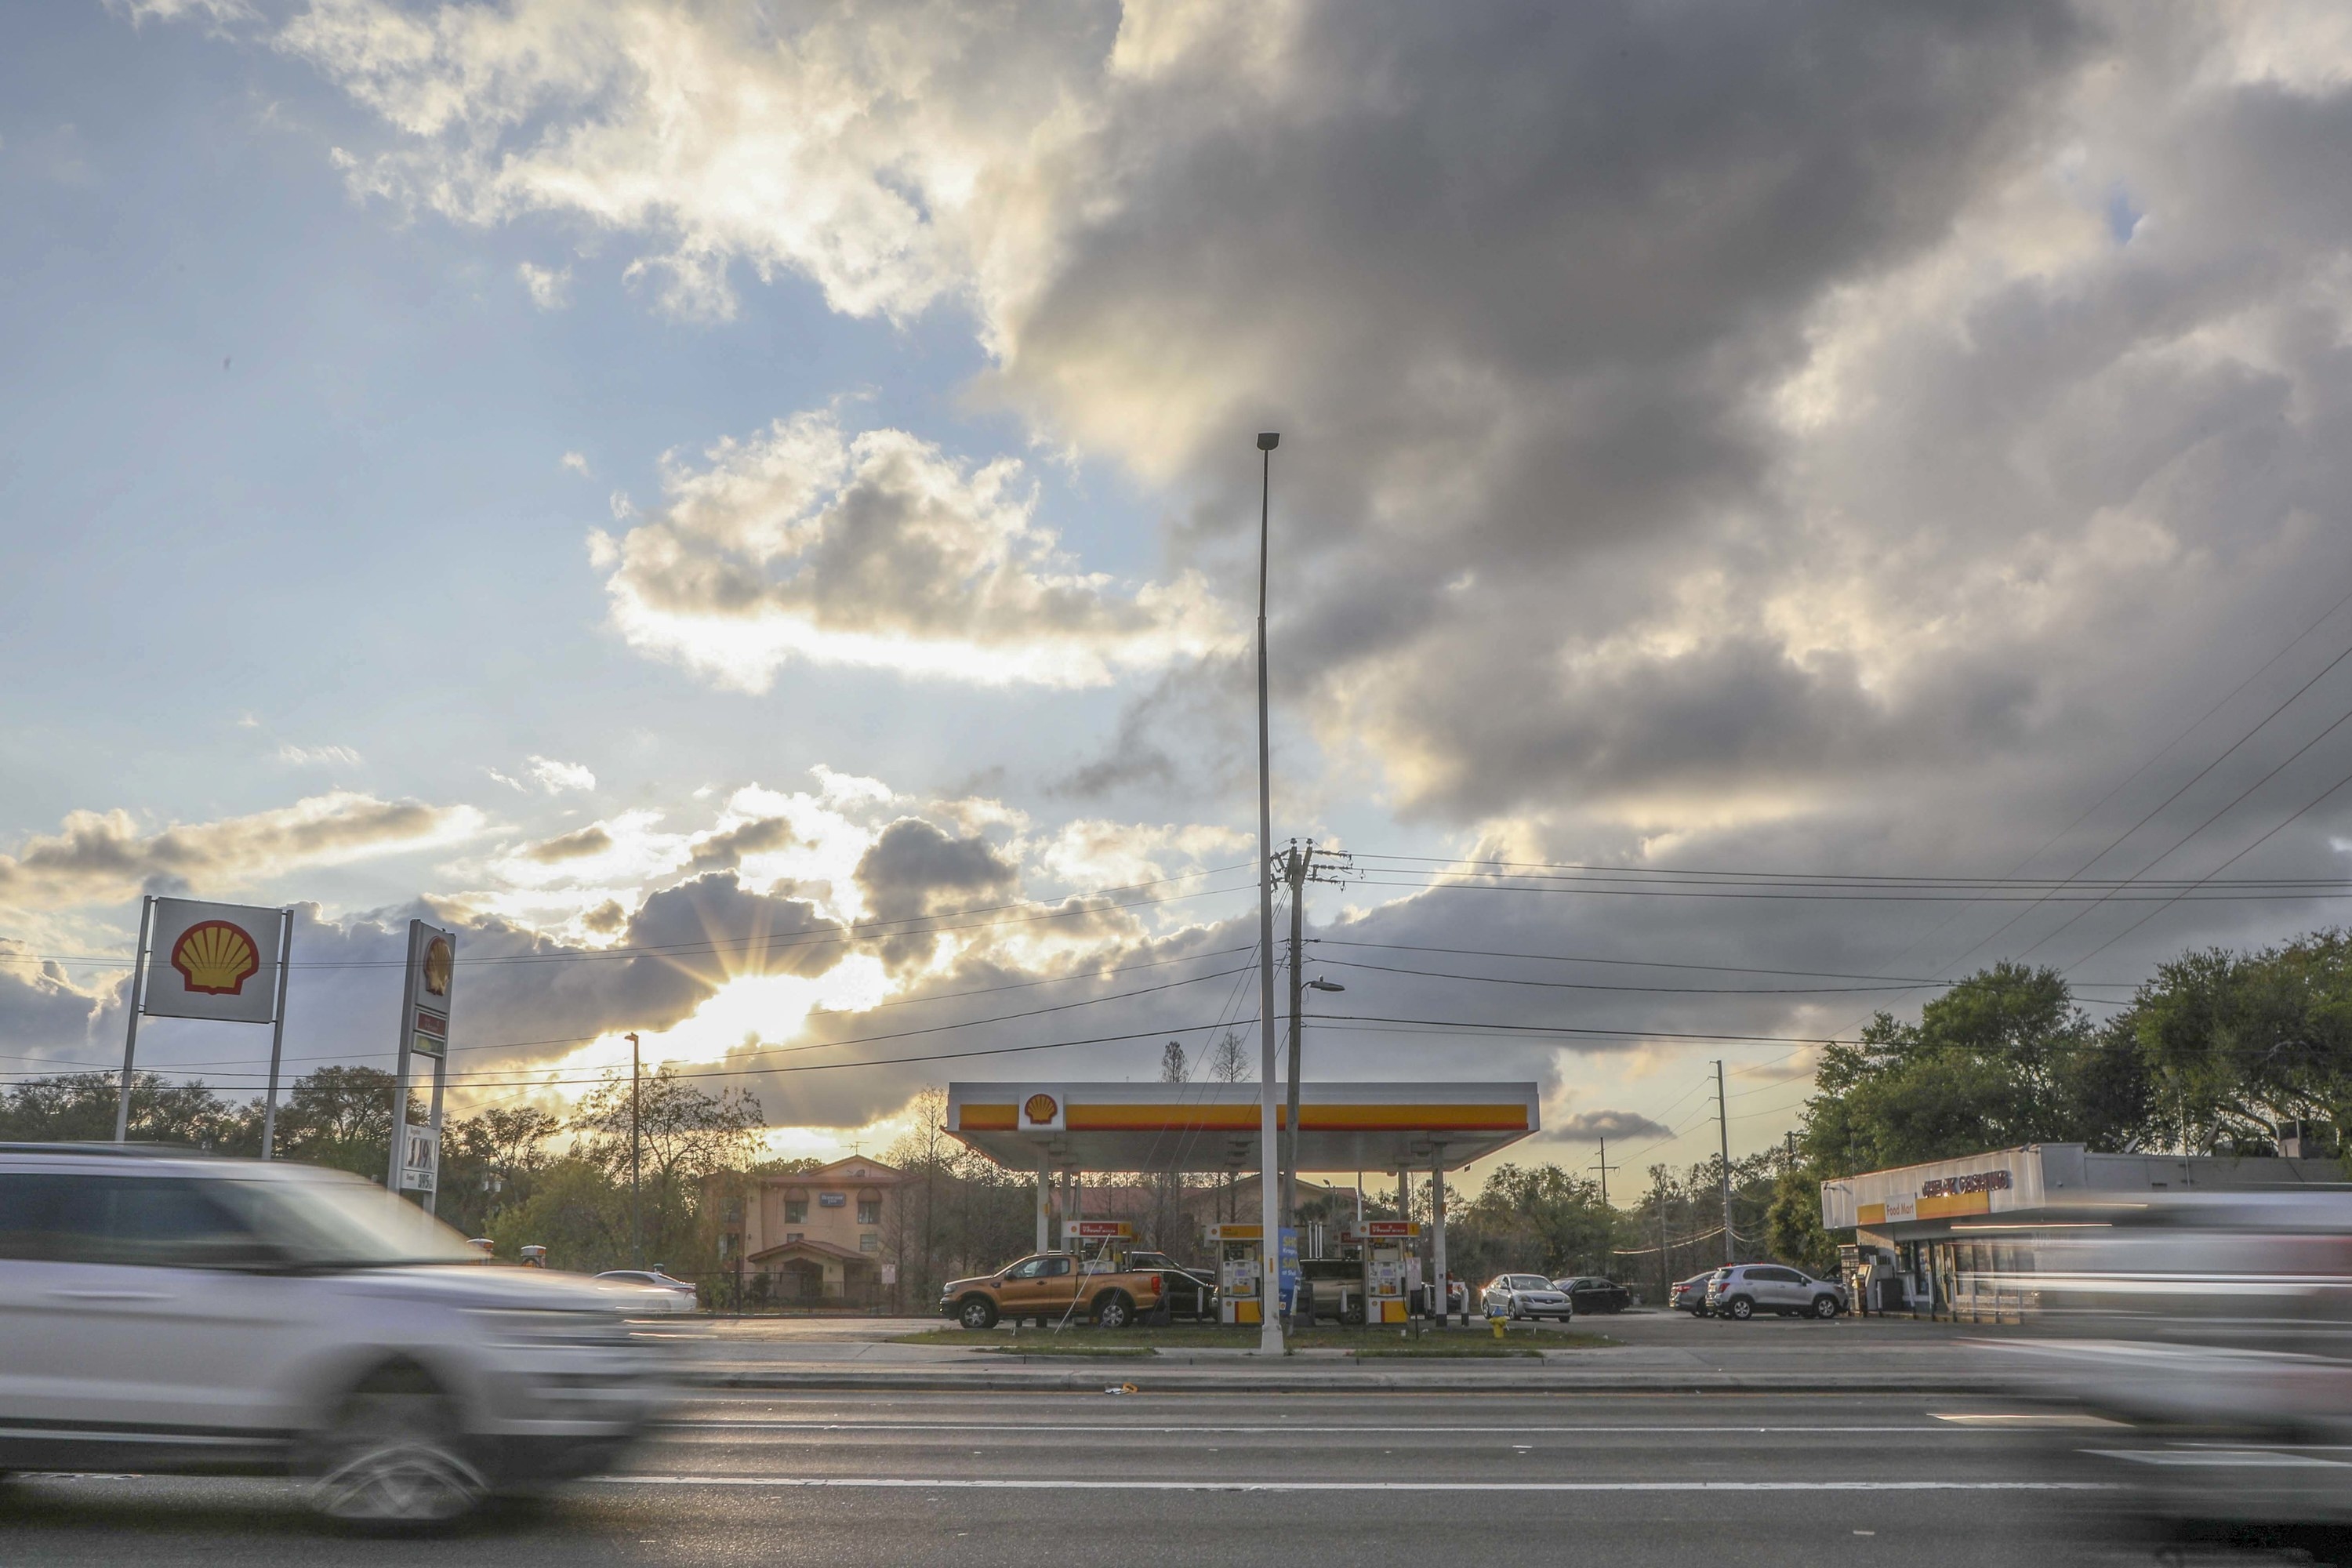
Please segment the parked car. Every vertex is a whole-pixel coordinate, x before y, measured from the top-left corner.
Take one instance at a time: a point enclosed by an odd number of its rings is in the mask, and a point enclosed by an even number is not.
[[[1743,1321],[1759,1312],[1832,1319],[1847,1310],[1847,1289],[1839,1282],[1816,1279],[1792,1268],[1778,1265],[1738,1265],[1717,1270],[1708,1280],[1706,1300],[1710,1315]]]
[[[1070,1317],[1087,1319],[1106,1329],[1131,1328],[1140,1314],[1157,1309],[1164,1290],[1164,1276],[1156,1270],[1118,1269],[1063,1251],[1025,1257],[992,1275],[947,1281],[938,1302],[942,1315],[973,1331],[992,1328],[1003,1318],[1034,1318],[1041,1326]]]
[[[1129,1269],[1157,1270],[1161,1276],[1164,1303],[1172,1317],[1213,1321],[1217,1317],[1217,1292],[1214,1279],[1206,1272],[1182,1266],[1164,1253],[1150,1251],[1131,1251],[1127,1260]]]
[[[0,1470],[294,1474],[310,1479],[313,1506],[336,1519],[406,1526],[468,1512],[493,1490],[605,1470],[656,1418],[668,1397],[646,1343],[634,1340],[606,1286],[555,1272],[485,1267],[463,1237],[358,1176],[299,1165],[78,1144],[0,1144]]]
[[[1577,1314],[1615,1314],[1622,1311],[1632,1301],[1631,1294],[1625,1287],[1603,1277],[1576,1277],[1552,1280],[1554,1288],[1569,1296]]]
[[[1715,1271],[1709,1270],[1675,1283],[1671,1289],[1669,1304],[1672,1310],[1687,1311],[1696,1317],[1707,1317],[1706,1289]]]
[[[594,1279],[624,1289],[635,1288],[628,1305],[624,1310],[634,1315],[694,1312],[700,1306],[696,1286],[668,1276],[658,1268],[649,1270],[614,1270],[597,1274]]]
[[[1575,1310],[1571,1298],[1542,1275],[1507,1274],[1496,1277],[1484,1289],[1481,1307],[1485,1316],[1514,1319],[1551,1317],[1564,1321],[1571,1319]]]

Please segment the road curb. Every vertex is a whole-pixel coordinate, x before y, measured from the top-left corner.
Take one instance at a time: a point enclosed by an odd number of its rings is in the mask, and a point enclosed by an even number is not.
[[[1114,1363],[1093,1367],[1032,1371],[1007,1369],[942,1374],[926,1372],[894,1374],[870,1371],[712,1370],[688,1373],[679,1381],[695,1389],[893,1393],[1100,1393],[1106,1388],[1132,1383],[1144,1393],[1316,1394],[1365,1392],[1413,1392],[1433,1394],[1532,1393],[1611,1394],[1987,1394],[2013,1386],[2006,1378],[1969,1374],[1832,1377],[1693,1373],[1650,1376],[1501,1373],[1481,1377],[1454,1372],[1370,1370],[1304,1374],[1275,1366],[1259,1373],[1214,1374]]]

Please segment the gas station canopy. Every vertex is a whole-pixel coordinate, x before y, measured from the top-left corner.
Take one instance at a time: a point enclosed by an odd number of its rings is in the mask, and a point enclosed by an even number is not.
[[[950,1083],[945,1128],[961,1142],[1012,1170],[1071,1169],[1092,1172],[1220,1172],[1260,1169],[1261,1087],[1255,1083],[1107,1083],[1034,1082]],[[1462,1167],[1539,1131],[1539,1089],[1536,1083],[1301,1083],[1297,1169],[1327,1173]],[[1277,1103],[1277,1126],[1285,1125],[1285,1105]]]

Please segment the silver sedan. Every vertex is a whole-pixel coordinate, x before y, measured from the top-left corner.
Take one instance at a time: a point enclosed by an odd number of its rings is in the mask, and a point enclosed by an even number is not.
[[[1484,1289],[1482,1306],[1486,1317],[1516,1319],[1555,1318],[1565,1322],[1574,1315],[1573,1300],[1544,1276],[1532,1274],[1508,1274],[1496,1277]]]

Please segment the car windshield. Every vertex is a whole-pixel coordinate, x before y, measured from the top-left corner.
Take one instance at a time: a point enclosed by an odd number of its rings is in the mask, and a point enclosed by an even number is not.
[[[289,1266],[308,1268],[382,1267],[415,1263],[480,1263],[481,1255],[463,1236],[406,1202],[355,1176],[344,1179],[233,1180],[216,1183],[217,1195]]]

